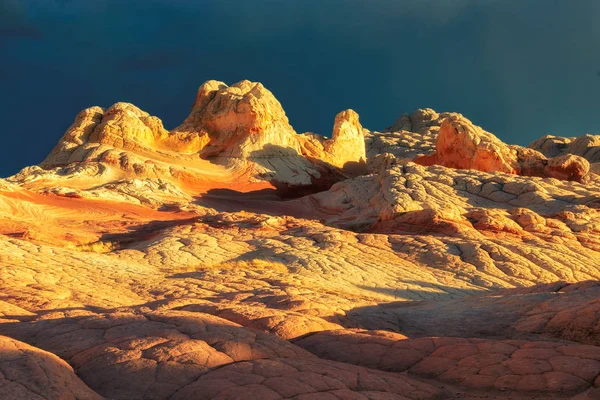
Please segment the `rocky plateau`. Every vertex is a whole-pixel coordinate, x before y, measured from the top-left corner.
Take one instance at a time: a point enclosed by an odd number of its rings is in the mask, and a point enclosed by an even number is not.
[[[189,115],[178,127],[167,131],[159,119],[126,102],[83,110],[44,161],[0,181],[0,399],[226,400],[445,399],[600,399],[600,174],[600,136],[545,136],[526,147],[507,144],[459,114],[422,109],[403,115],[382,133],[363,128],[355,111],[347,110],[336,115],[330,137],[295,132],[276,97],[260,83],[244,81],[231,85],[209,80],[199,88]]]

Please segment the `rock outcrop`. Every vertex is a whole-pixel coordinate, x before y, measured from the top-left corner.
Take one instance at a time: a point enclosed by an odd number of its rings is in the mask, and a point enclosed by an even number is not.
[[[200,149],[200,155],[205,158],[219,156],[246,159],[264,151],[266,146],[271,146],[276,156],[278,146],[284,155],[288,152],[300,153],[298,142],[295,137],[295,133],[289,122],[281,105],[273,95],[262,84],[244,81],[229,87],[222,82],[208,81],[199,88],[196,99],[190,114],[180,126],[173,131],[187,134],[198,133],[207,144]]]
[[[366,163],[365,142],[363,128],[360,123],[358,114],[352,110],[347,110],[338,114],[335,119],[333,131],[331,139],[325,140],[321,137],[314,135],[304,135],[300,137],[300,141],[302,149],[302,154],[310,158],[322,159],[335,166],[346,170],[356,168]]]
[[[424,165],[436,164],[459,169],[473,169],[485,172],[498,172],[528,176],[549,177],[565,180],[584,181],[590,169],[589,162],[581,157],[573,155],[569,157],[563,156],[549,160],[542,154],[532,149],[506,145],[493,135],[474,125],[460,114],[454,114],[446,117],[442,123],[437,138],[435,154],[419,158],[415,161]]]
[[[410,114],[404,114],[390,127],[383,132],[368,132],[366,136],[367,155],[370,160],[381,154],[391,154],[395,159],[402,160],[413,160],[419,157],[431,155],[435,152],[435,145],[441,124],[446,117],[450,115],[449,113],[438,113],[431,109],[419,109]]]
[[[549,157],[553,157],[558,155],[571,154],[583,157],[591,163],[595,163],[600,162],[600,136],[590,134],[572,138],[558,137],[550,135],[545,136],[535,141],[528,146],[531,148],[537,150]]]
[[[200,87],[190,114],[180,126],[168,132],[160,120],[129,103],[118,103],[105,110],[99,107],[92,107],[81,112],[52,152],[41,164],[43,168],[50,169],[78,162],[99,162],[113,167],[123,176],[162,178],[187,183],[196,188],[195,182],[206,180],[207,170],[213,170],[213,174],[230,175],[232,182],[239,179],[271,182],[277,188],[298,190],[302,187],[325,189],[337,181],[363,171],[366,160],[363,130],[356,113],[350,109],[336,116],[332,138],[328,139],[312,134],[298,135],[291,126],[280,103],[262,84],[244,80],[229,87],[222,82],[208,81]],[[209,159],[215,164],[224,165],[226,170],[222,171],[202,159]]]

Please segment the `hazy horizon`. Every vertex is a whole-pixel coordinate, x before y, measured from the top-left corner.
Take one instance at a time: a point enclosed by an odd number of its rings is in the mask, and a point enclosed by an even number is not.
[[[362,125],[371,130],[383,130],[402,114],[420,108],[459,112],[506,142],[525,145],[545,134],[572,136],[600,132],[600,122],[596,121],[600,83],[600,28],[595,20],[600,10],[599,1],[579,0],[576,7],[566,0],[373,0],[369,1],[343,0],[178,1],[92,0],[81,2],[65,0],[5,0],[0,6],[0,44],[5,62],[0,65],[3,78],[0,98],[4,135],[0,155],[0,176],[12,175],[25,166],[39,163],[48,154],[81,109],[94,105],[105,107],[119,101],[127,101],[162,119],[167,129],[177,126],[188,113],[199,85],[212,78],[231,84],[244,79],[262,82],[280,101],[297,132],[310,131],[329,136],[336,113],[350,107],[359,113]]]

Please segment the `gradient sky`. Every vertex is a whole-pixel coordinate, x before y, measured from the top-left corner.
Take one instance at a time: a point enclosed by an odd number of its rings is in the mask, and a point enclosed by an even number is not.
[[[364,127],[380,131],[405,112],[424,107],[459,112],[507,142],[525,145],[544,134],[570,136],[600,132],[600,0],[142,0],[0,0],[0,107],[1,113],[0,176],[6,176],[44,159],[80,110],[92,105],[107,107],[118,101],[128,101],[161,118],[168,129],[177,126],[188,113],[199,85],[210,78],[232,83],[245,79],[260,81],[280,100],[297,132],[310,131],[329,135],[335,114],[349,107],[359,112]]]

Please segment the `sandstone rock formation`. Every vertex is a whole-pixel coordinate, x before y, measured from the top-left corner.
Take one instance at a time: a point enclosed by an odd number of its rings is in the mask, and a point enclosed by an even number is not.
[[[485,172],[498,172],[530,176],[549,177],[565,180],[583,181],[589,172],[590,167],[588,162],[581,157],[573,155],[567,156],[558,156],[549,160],[539,152],[518,146],[508,146],[503,143],[495,136],[474,125],[460,114],[453,114],[445,118],[441,124],[437,139],[435,154],[417,159],[416,161],[424,165],[437,164],[453,168],[464,169],[473,169]]]
[[[344,111],[336,117],[332,138],[327,140],[315,134],[297,135],[291,126],[280,103],[262,84],[242,81],[229,87],[222,82],[208,81],[200,87],[190,114],[180,126],[168,132],[160,120],[129,103],[118,103],[105,110],[99,107],[92,107],[81,112],[49,156],[40,165],[47,170],[75,163],[101,163],[112,168],[109,181],[118,176],[122,178],[159,178],[172,180],[196,191],[205,191],[230,180],[232,189],[239,190],[236,181],[267,181],[280,188],[314,187],[324,190],[336,182],[363,170],[359,167],[366,162],[363,129],[355,112],[351,110]],[[213,163],[203,161],[209,158]],[[99,180],[97,174],[92,178]]]
[[[365,130],[352,110],[337,114],[331,139],[294,132],[277,99],[260,84],[244,81],[231,86],[211,80],[201,86],[189,117],[178,127],[168,132],[159,120],[129,104],[119,103],[105,110],[95,106],[82,112],[46,160],[0,182],[0,358],[0,398],[15,399],[455,399],[595,399],[600,395],[600,178],[594,172],[593,140],[546,138],[529,149],[506,144],[460,115],[424,109],[400,117],[385,133]],[[281,199],[285,191],[294,198]]]
[[[264,88],[263,84],[244,81],[229,87],[222,82],[208,81],[199,88],[196,99],[190,114],[180,127],[175,128],[175,132],[197,133],[204,138],[206,145],[200,149],[203,157],[219,156],[239,158],[250,158],[254,152],[262,152],[266,146],[280,147],[282,151],[288,149],[299,155],[299,145],[294,132],[280,104],[270,91]]]

